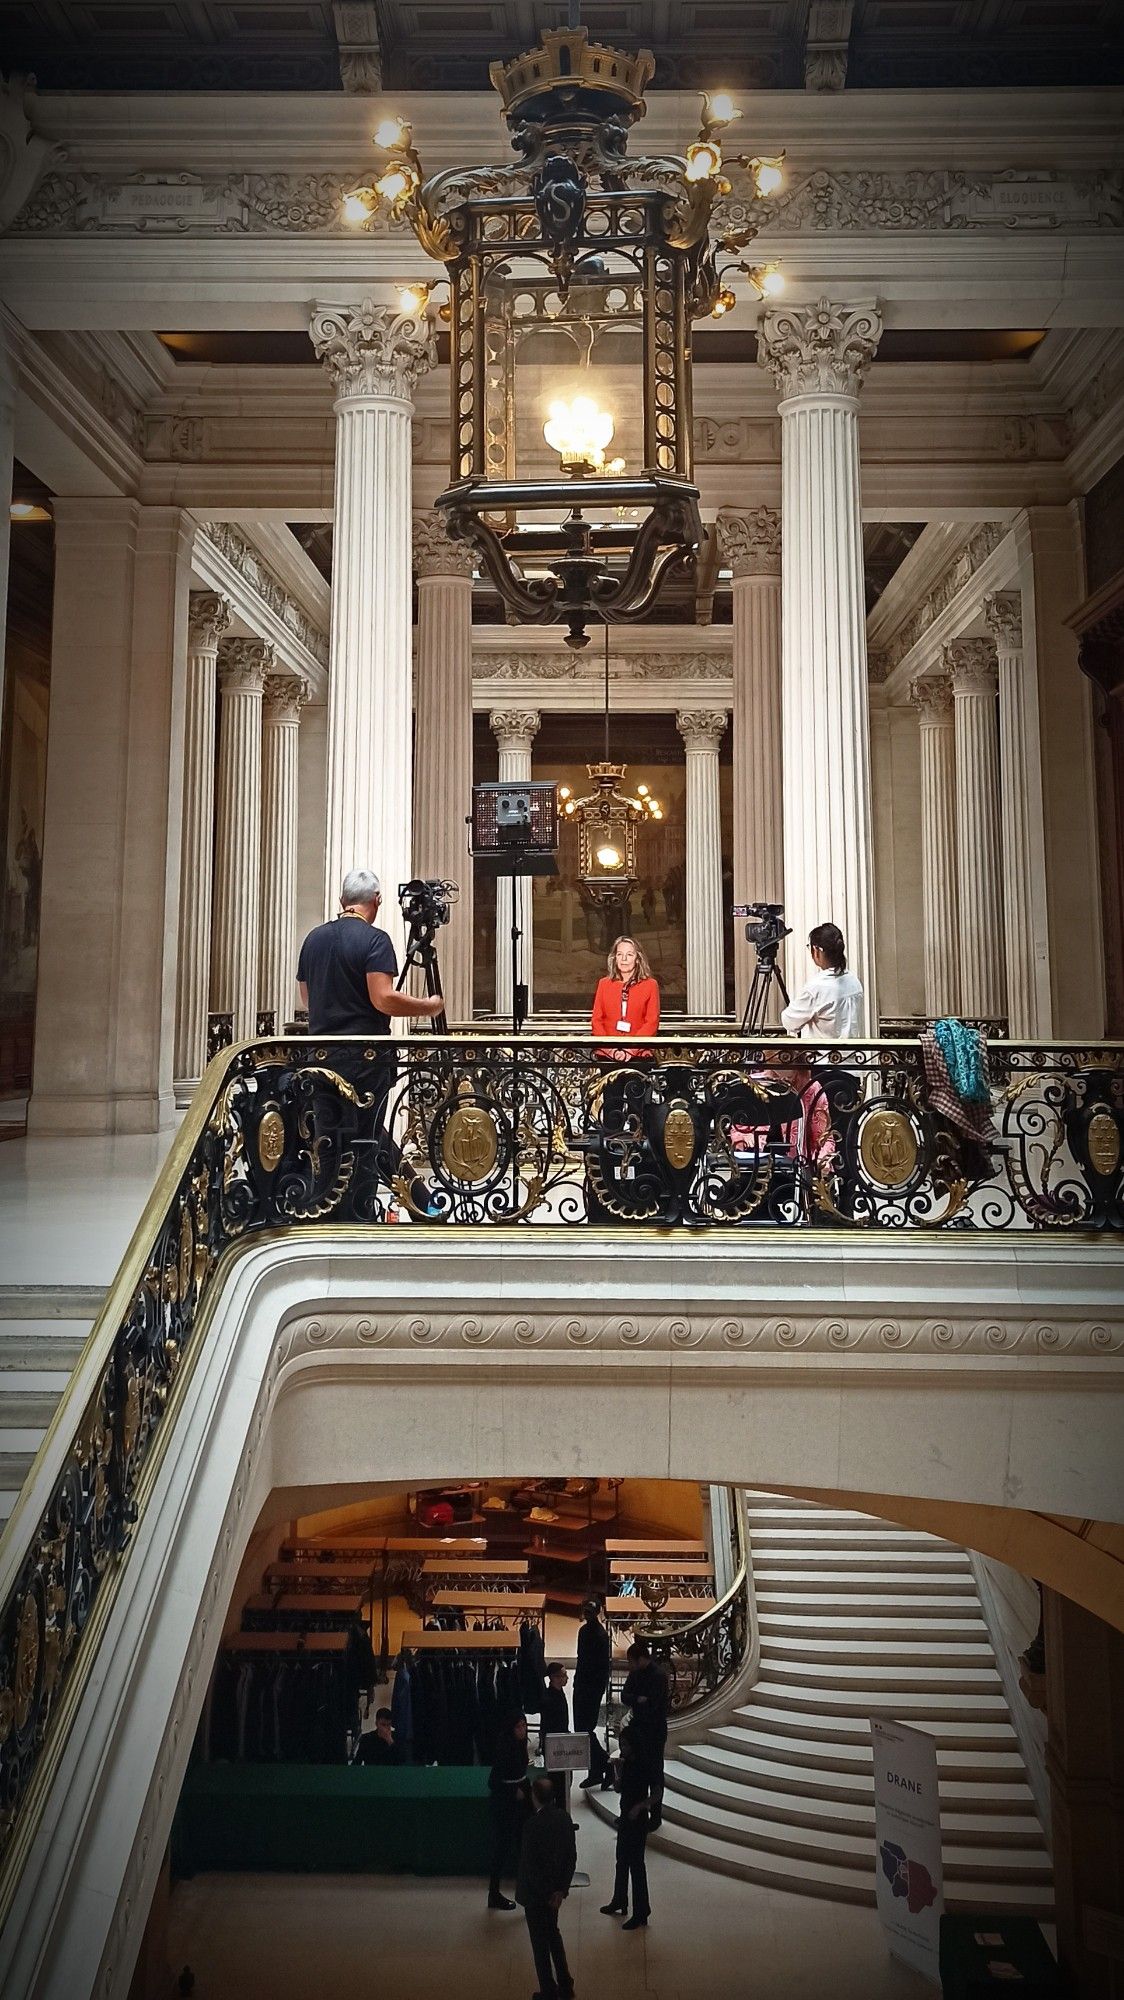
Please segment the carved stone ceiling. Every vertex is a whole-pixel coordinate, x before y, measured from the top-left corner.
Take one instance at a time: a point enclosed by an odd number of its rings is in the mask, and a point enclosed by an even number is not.
[[[490,60],[526,49],[543,28],[565,22],[565,0],[296,0],[2,0],[5,64],[36,75],[41,89],[330,91],[342,89],[340,49],[350,42],[363,52],[358,88],[371,89],[379,62],[387,88],[483,89]],[[601,0],[584,0],[582,18],[595,36],[651,46],[657,55],[656,89],[724,84],[746,88],[847,88],[1101,85],[1124,81],[1124,7],[1116,0],[889,0]]]

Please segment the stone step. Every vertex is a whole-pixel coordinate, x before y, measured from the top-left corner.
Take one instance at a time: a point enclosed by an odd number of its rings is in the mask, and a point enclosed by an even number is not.
[[[839,1593],[869,1595],[874,1592],[889,1599],[888,1611],[900,1609],[893,1599],[915,1595],[962,1596],[968,1600],[972,1616],[978,1616],[978,1602],[971,1571],[930,1570],[912,1567],[880,1572],[873,1568],[853,1569],[843,1565],[834,1568],[824,1565],[809,1568],[786,1562],[753,1567],[755,1586],[760,1599],[780,1595],[786,1599],[797,1593],[814,1592],[818,1598],[837,1597]]]
[[[897,1703],[869,1704],[864,1710],[837,1708],[828,1714],[821,1706],[802,1707],[799,1703],[784,1701],[755,1692],[752,1701],[733,1712],[740,1727],[801,1739],[840,1741],[869,1740],[869,1715],[881,1713],[892,1719],[909,1719],[925,1729],[938,1744],[948,1748],[1017,1750],[1017,1739],[1009,1720],[976,1716],[922,1715],[913,1710],[899,1716]]]
[[[784,1569],[796,1572],[809,1568],[834,1573],[861,1570],[876,1578],[882,1576],[948,1574],[971,1579],[970,1563],[966,1553],[941,1544],[935,1548],[853,1545],[848,1541],[814,1537],[801,1544],[783,1544],[751,1545],[754,1570]]]
[[[967,1559],[964,1551],[947,1542],[937,1540],[929,1535],[898,1528],[874,1525],[859,1531],[841,1523],[835,1528],[825,1528],[819,1523],[795,1526],[757,1526],[751,1521],[749,1525],[750,1543],[755,1559],[774,1552],[810,1550],[850,1552],[868,1550],[875,1552],[903,1552],[931,1556],[942,1553],[952,1560],[959,1558]]]
[[[799,1800],[831,1800],[865,1810],[873,1805],[873,1759],[852,1769],[794,1763],[777,1756],[736,1751],[718,1743],[708,1741],[677,1746],[678,1759],[685,1765],[723,1777],[731,1788],[743,1783],[776,1793],[795,1794]],[[1030,1786],[1023,1780],[990,1779],[982,1773],[960,1779],[947,1775],[947,1757],[941,1763],[941,1797],[943,1809],[968,1812],[981,1821],[998,1816],[1013,1820],[1027,1818],[1038,1828]]]
[[[827,1724],[820,1732],[792,1726],[793,1718],[783,1714],[771,1720],[764,1712],[750,1720],[732,1720],[714,1724],[707,1732],[707,1741],[742,1754],[759,1755],[797,1767],[830,1768],[851,1772],[873,1772],[873,1752],[868,1727],[850,1724]],[[974,1736],[966,1724],[953,1742],[937,1738],[938,1768],[943,1782],[945,1774],[967,1782],[1024,1782],[1025,1775],[1013,1729],[998,1743],[994,1731],[976,1726]]]
[[[919,1610],[915,1600],[896,1612],[884,1607],[880,1617],[865,1606],[849,1606],[836,1600],[833,1610],[810,1614],[804,1609],[805,1599],[800,1600],[798,1609],[783,1608],[773,1598],[757,1606],[757,1620],[763,1643],[770,1650],[796,1646],[837,1645],[851,1653],[853,1647],[871,1639],[879,1645],[904,1644],[920,1648],[945,1644],[967,1649],[981,1644],[992,1655],[986,1624],[981,1617],[960,1616]]]
[[[6,1448],[6,1440],[15,1432],[38,1431],[40,1438],[50,1422],[66,1385],[64,1380],[63,1389],[47,1391],[30,1387],[26,1389],[12,1388],[0,1382],[0,1451]]]
[[[814,1654],[805,1641],[801,1647],[771,1646],[763,1669],[773,1683],[802,1686],[814,1696],[819,1689],[883,1691],[897,1689],[907,1692],[927,1690],[937,1693],[1002,1695],[1002,1684],[988,1648],[976,1648],[976,1659],[954,1659],[947,1664],[938,1662],[931,1648],[912,1648],[905,1658],[896,1659],[883,1648],[868,1647],[869,1657],[864,1658],[862,1649],[849,1649],[845,1660],[836,1646]]]
[[[866,1840],[873,1840],[875,1825],[873,1786],[868,1787],[865,1798],[842,1801],[821,1793],[814,1779],[801,1796],[788,1789],[770,1785],[744,1773],[732,1780],[726,1767],[712,1768],[683,1757],[667,1763],[665,1773],[667,1790],[703,1803],[712,1803],[729,1812],[754,1815],[828,1833],[845,1833]],[[1022,1848],[1043,1852],[1042,1830],[1033,1811],[983,1813],[942,1803],[942,1838],[955,1845]]]
[[[793,1687],[777,1680],[761,1678],[753,1687],[752,1704],[756,1712],[764,1705],[774,1710],[812,1716],[821,1723],[854,1716],[865,1723],[870,1716],[886,1716],[906,1722],[928,1723],[947,1728],[963,1723],[1007,1725],[1008,1710],[1003,1695],[917,1689],[875,1688],[865,1685],[843,1689],[829,1686]]]

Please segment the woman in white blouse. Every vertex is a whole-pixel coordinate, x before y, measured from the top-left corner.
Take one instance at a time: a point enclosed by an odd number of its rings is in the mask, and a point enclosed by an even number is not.
[[[865,1030],[865,1012],[863,988],[856,975],[847,970],[844,937],[838,926],[827,921],[813,928],[807,941],[816,972],[781,1012],[781,1023],[791,1034],[805,1031],[813,1037],[838,1040],[861,1039]]]

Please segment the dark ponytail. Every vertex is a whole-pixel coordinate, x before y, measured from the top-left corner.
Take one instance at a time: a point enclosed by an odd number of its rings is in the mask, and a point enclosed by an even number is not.
[[[820,950],[828,960],[830,968],[834,973],[841,973],[846,970],[845,940],[838,926],[828,921],[815,926],[809,934],[809,946]]]

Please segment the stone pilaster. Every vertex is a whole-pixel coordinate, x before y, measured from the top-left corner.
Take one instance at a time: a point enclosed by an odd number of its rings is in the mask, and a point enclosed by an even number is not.
[[[974,637],[957,640],[944,649],[944,664],[951,677],[954,700],[961,1012],[968,1018],[1003,1016],[1005,1009],[1002,876],[999,804],[998,741],[995,652],[990,638]]]
[[[782,761],[781,516],[763,505],[748,513],[720,513],[717,524],[722,563],[732,570],[733,786],[733,885],[735,902],[784,901]],[[735,998],[738,1011],[743,1010],[753,972],[753,955],[745,940],[743,922],[734,925]]]
[[[436,359],[434,328],[424,315],[403,314],[369,299],[354,307],[318,306],[313,313],[309,332],[335,386],[336,440],[331,643],[329,675],[328,776],[325,911],[335,909],[343,875],[354,866],[375,869],[385,888],[382,919],[401,949],[403,939],[397,899],[398,884],[412,877],[412,808],[411,589],[410,562],[412,392],[420,376]]]
[[[296,1005],[296,907],[299,792],[298,755],[301,710],[308,697],[308,685],[300,676],[270,675],[265,682],[262,713],[261,897],[258,1007],[274,1012],[276,1031],[281,1034]]]
[[[421,877],[453,880],[460,885],[460,899],[439,941],[442,982],[449,1024],[471,1024],[473,1007],[473,873],[468,853],[465,821],[471,806],[472,766],[472,553],[465,544],[450,542],[440,516],[432,512],[413,517],[413,555],[418,597],[415,741],[414,872]]]
[[[206,1063],[208,998],[210,977],[215,769],[216,670],[219,645],[231,621],[229,601],[214,592],[192,591],[189,599],[178,944],[177,1016],[174,1071],[177,1100],[187,1099]]]
[[[956,820],[956,774],[952,684],[947,673],[920,674],[911,685],[911,696],[920,720],[922,890],[925,1008],[931,1019],[959,1013],[959,937]]]
[[[15,426],[16,364],[14,332],[7,323],[7,317],[0,309],[0,716],[4,715],[5,657],[11,524],[10,513],[13,485]]]
[[[273,651],[263,640],[229,637],[220,643],[218,673],[221,694],[211,988],[212,1010],[233,1013],[235,1039],[253,1036],[256,1025],[259,962],[262,768],[261,753],[263,692],[274,663]]]
[[[1009,1035],[1021,1039],[1037,1039],[1042,1032],[1038,1001],[1039,988],[1035,937],[1032,825],[1032,770],[1038,755],[1036,702],[1031,702],[1024,663],[1021,591],[996,593],[985,599],[985,617],[995,645],[999,698],[998,720],[1003,910]]]
[[[496,886],[496,1011],[501,1020],[512,1017],[511,927],[514,919],[523,933],[520,948],[522,975],[528,991],[528,1015],[533,1006],[533,953],[532,886],[530,877],[499,877]],[[489,720],[499,748],[498,776],[501,783],[529,782],[532,775],[532,746],[541,724],[541,714],[534,710],[491,711]]]
[[[719,777],[719,748],[728,720],[725,709],[678,712],[675,721],[686,750],[686,957],[688,1014],[700,1019],[724,1015],[722,871]]]
[[[873,958],[873,847],[858,424],[859,390],[880,338],[882,319],[875,303],[840,308],[823,299],[815,305],[771,309],[762,317],[758,356],[777,381],[782,428],[782,791],[784,871],[787,910],[797,951],[816,922],[833,920],[846,934],[849,961],[865,985],[867,1020],[878,1021]]]

